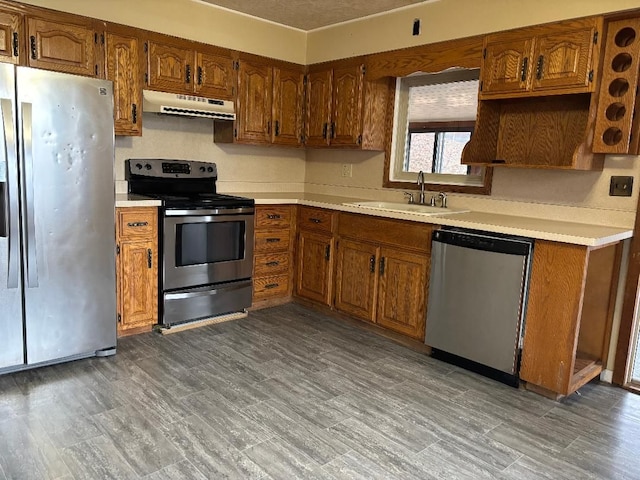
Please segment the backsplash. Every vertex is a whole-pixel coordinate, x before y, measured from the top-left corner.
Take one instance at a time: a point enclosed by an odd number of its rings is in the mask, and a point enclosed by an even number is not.
[[[258,192],[268,191],[273,192],[284,191],[301,192],[304,188],[305,164],[305,149],[261,147],[239,145],[213,144],[213,122],[209,119],[178,117],[144,113],[143,137],[116,137],[115,164],[115,175],[116,181],[124,181],[124,161],[130,158],[161,158],[194,160],[217,163],[218,172],[218,191],[222,193],[247,191]]]

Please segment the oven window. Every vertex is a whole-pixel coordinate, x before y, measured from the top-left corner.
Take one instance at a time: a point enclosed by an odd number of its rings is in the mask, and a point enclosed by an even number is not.
[[[245,250],[245,221],[229,221],[227,222],[210,222],[177,224],[176,251],[176,267],[192,265],[239,260],[243,259]]]

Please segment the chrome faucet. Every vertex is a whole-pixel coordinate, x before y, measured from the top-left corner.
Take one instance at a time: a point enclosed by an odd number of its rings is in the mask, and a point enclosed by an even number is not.
[[[420,204],[424,204],[426,203],[425,198],[425,190],[424,179],[424,175],[423,171],[419,171],[418,176],[417,183],[419,187],[420,185],[420,191],[419,202]]]
[[[447,196],[444,192],[440,192],[439,194],[438,192],[438,198],[440,201],[440,207],[442,208],[446,208],[447,206]]]

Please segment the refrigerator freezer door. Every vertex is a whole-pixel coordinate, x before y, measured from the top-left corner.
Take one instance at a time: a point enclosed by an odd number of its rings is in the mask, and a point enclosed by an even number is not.
[[[21,67],[17,67],[17,95],[18,127],[21,139],[21,166],[23,227],[24,297],[27,364],[32,364],[85,354],[116,345],[115,255],[115,201],[113,171],[114,152],[113,99],[111,82]]]
[[[22,365],[24,361],[24,349],[21,276],[20,261],[19,194],[15,112],[15,71],[13,65],[0,63],[0,223],[0,285],[0,369]]]

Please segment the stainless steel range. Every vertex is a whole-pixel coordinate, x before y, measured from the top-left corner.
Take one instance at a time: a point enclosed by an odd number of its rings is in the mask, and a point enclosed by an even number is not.
[[[160,323],[167,326],[244,310],[251,305],[254,232],[254,201],[247,198],[216,194],[217,169],[215,164],[193,161],[153,159],[128,159],[125,168],[130,192],[159,199],[163,202],[160,209],[159,234],[161,258],[159,273],[160,299]]]

